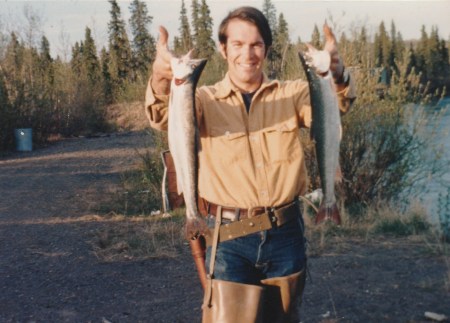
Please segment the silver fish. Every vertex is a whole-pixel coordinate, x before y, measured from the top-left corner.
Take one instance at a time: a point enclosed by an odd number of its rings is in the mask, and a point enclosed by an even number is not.
[[[338,226],[341,222],[340,214],[336,204],[335,189],[335,181],[339,179],[340,170],[339,163],[339,156],[341,129],[340,113],[337,96],[334,86],[333,78],[329,69],[331,59],[328,51],[320,51],[310,47],[306,53],[299,52],[299,56],[307,77],[309,85],[312,110],[312,118],[311,133],[315,143],[316,154],[320,177],[323,194],[323,198],[314,222],[318,224],[326,220],[333,220]]]
[[[186,207],[186,234],[187,238],[194,238],[201,234],[207,234],[208,230],[205,221],[199,212],[197,204],[198,198],[198,130],[195,106],[195,94],[196,86],[207,60],[205,59],[192,59],[191,52],[180,58],[171,58],[171,67],[174,76],[171,83],[168,118],[168,132],[169,148],[172,155],[177,176],[177,188],[179,194],[183,193]]]

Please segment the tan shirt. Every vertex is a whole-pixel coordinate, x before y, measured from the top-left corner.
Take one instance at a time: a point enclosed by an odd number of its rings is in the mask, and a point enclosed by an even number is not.
[[[262,85],[254,95],[250,107],[248,114],[241,94],[226,74],[223,80],[212,86],[203,86],[196,91],[196,105],[198,112],[200,135],[199,168],[199,195],[208,201],[223,206],[245,208],[264,206],[268,207],[280,205],[291,201],[296,197],[305,193],[308,186],[308,180],[303,151],[299,136],[299,127],[309,127],[311,123],[311,110],[308,83],[302,80],[288,81],[270,81],[265,77]],[[147,89],[145,108],[151,127],[160,130],[167,130],[167,118],[168,95],[154,95],[150,81]],[[338,94],[341,112],[346,112],[355,96],[355,90],[351,80],[349,85]]]

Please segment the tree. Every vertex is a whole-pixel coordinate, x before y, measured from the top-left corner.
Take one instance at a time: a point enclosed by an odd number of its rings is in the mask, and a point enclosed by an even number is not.
[[[109,42],[110,66],[109,66],[112,79],[119,88],[123,86],[130,76],[131,54],[131,50],[128,36],[126,32],[124,20],[121,17],[121,10],[116,0],[108,0],[111,5],[110,16],[111,14],[111,19],[108,24]]]
[[[80,42],[76,42],[72,48],[72,54],[71,63],[70,61],[71,68],[75,75],[81,75],[83,72],[83,61],[82,57],[83,53],[83,42],[79,43]]]
[[[277,30],[277,13],[276,8],[272,1],[270,0],[264,0],[263,2],[262,11],[268,21],[268,22],[273,34],[275,34]]]
[[[271,51],[272,52],[271,71],[270,73],[272,78],[279,78],[286,74],[286,56],[290,47],[291,47],[290,42],[289,35],[288,24],[284,17],[284,16],[281,12],[278,19],[277,34],[277,36],[274,40]]]
[[[277,14],[275,6],[271,0],[263,0],[262,12],[268,21],[272,34],[272,48],[267,48],[268,52],[267,57],[267,73],[269,78],[277,78],[280,73],[279,67],[282,54],[276,46],[277,42],[278,35],[277,28]]]
[[[9,101],[8,92],[6,84],[5,76],[2,69],[0,64],[0,151],[3,150],[12,144],[12,138],[11,134],[12,132],[11,107]]]
[[[174,38],[174,49],[177,54],[184,53],[188,51],[193,48],[193,42],[188,18],[184,0],[182,0],[180,14],[180,18],[179,37]]]
[[[212,35],[213,22],[211,17],[209,8],[206,2],[206,0],[202,0],[199,13],[198,20],[198,24],[196,27],[197,32],[196,45],[196,49],[199,57],[206,58],[210,58],[214,54],[215,50],[215,44]]]
[[[101,70],[103,82],[102,81],[103,87],[104,103],[109,104],[113,102],[113,95],[114,97],[113,88],[113,81],[109,70],[110,60],[109,54],[105,48],[103,47],[101,51],[100,57],[101,65]]]
[[[410,46],[407,52],[406,61],[406,74],[409,75],[412,73],[416,73],[417,71],[417,61],[416,54],[413,47],[412,43],[410,43]]]
[[[140,80],[145,82],[148,76],[149,67],[154,58],[156,51],[154,38],[149,31],[149,27],[154,17],[149,16],[146,4],[144,2],[137,0],[133,0],[129,7],[131,14],[129,21],[133,37],[132,44],[133,64],[132,64],[134,72]]]
[[[94,39],[93,40],[90,28],[86,27],[85,32],[85,36],[83,49],[81,54],[82,58],[81,58],[84,71],[86,75],[87,79],[91,86],[98,84],[100,77],[100,68],[99,61],[97,55],[97,51]]]
[[[48,40],[44,35],[42,37],[39,56],[38,61],[39,62],[38,69],[39,76],[41,80],[41,86],[44,94],[47,94],[47,99],[51,100],[53,99],[54,85],[54,80],[55,76],[54,73],[53,60],[50,53],[50,45]]]
[[[191,5],[191,14],[192,22],[191,20],[192,25],[193,39],[193,43],[197,49],[198,47],[198,38],[200,26],[200,7],[198,1],[199,0],[192,0]]]
[[[389,61],[390,44],[389,37],[386,30],[384,22],[381,22],[379,26],[378,32],[375,36],[374,45],[375,67],[389,67],[388,59]]]

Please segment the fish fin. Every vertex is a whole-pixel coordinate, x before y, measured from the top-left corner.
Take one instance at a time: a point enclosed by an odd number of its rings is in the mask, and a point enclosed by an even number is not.
[[[340,225],[341,223],[341,219],[339,211],[335,202],[332,206],[328,206],[323,203],[322,203],[317,214],[316,213],[315,224],[317,225],[327,220],[333,221],[335,224]]]

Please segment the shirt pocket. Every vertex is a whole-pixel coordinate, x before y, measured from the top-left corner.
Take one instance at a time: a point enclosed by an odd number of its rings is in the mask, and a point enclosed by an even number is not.
[[[247,134],[245,130],[229,130],[221,128],[211,128],[210,132],[211,148],[211,152],[221,164],[229,165],[234,162],[239,161],[244,159],[248,159],[248,154],[249,150],[248,143],[248,138]]]
[[[291,119],[267,128],[263,129],[263,136],[264,140],[263,151],[265,158],[269,163],[289,162],[298,158],[301,154],[301,148],[299,134],[299,128],[295,120]]]

